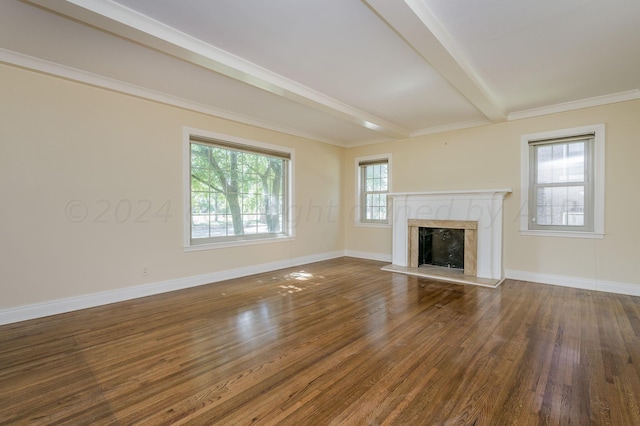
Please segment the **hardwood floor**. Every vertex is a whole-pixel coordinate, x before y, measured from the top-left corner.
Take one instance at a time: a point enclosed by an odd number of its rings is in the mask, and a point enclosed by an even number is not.
[[[640,298],[507,280],[497,289],[432,282],[420,278],[380,271],[381,262],[342,258],[166,294],[0,327],[0,424],[160,424],[409,425],[454,424],[472,425],[587,424],[640,425]]]

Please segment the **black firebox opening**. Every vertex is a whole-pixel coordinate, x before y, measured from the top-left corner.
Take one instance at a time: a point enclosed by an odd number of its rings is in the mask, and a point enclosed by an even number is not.
[[[464,269],[464,229],[431,228],[419,227],[419,265],[432,265],[460,269]]]

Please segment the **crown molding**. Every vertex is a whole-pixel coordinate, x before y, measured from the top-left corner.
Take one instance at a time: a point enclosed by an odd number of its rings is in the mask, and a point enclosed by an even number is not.
[[[52,2],[48,0],[27,0],[28,2],[125,38],[255,87],[323,112],[384,135],[396,138],[408,137],[410,131],[403,127],[358,109],[287,78],[205,42],[111,0],[67,0],[63,2]]]
[[[446,132],[451,131],[458,130],[492,124],[491,120],[485,119],[487,120],[476,120],[460,122],[430,127],[418,130],[411,133],[411,137],[421,136],[426,135]]]
[[[510,121],[541,116],[587,108],[628,101],[640,99],[640,89],[633,90],[600,96],[546,106],[513,112],[508,114],[507,118]]]
[[[338,146],[344,148],[345,144],[316,135],[298,130],[275,125],[240,114],[213,107],[183,98],[100,75],[20,53],[6,49],[0,47],[0,63],[18,67],[52,76],[61,78],[123,94],[211,116],[286,134]]]
[[[20,53],[8,49],[0,48],[0,63],[6,64],[108,90],[195,112],[252,126],[345,148],[376,144],[397,140],[399,138],[388,138],[373,140],[364,140],[352,142],[340,142],[314,134],[269,123],[246,116],[192,101],[162,92],[149,89],[136,85]],[[553,105],[514,112],[508,115],[508,121],[530,118],[575,110],[640,99],[640,90],[632,90],[623,92]],[[492,123],[488,120],[475,120],[425,128],[410,133],[405,138],[421,136],[481,126]]]

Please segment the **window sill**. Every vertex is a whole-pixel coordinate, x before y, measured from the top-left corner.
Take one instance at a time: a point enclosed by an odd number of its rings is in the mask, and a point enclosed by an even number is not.
[[[234,247],[256,245],[262,244],[277,243],[291,241],[295,239],[293,236],[284,236],[280,237],[260,239],[254,239],[242,240],[228,241],[216,243],[196,244],[186,246],[182,247],[184,252],[190,252],[199,251],[220,249]]]
[[[601,232],[585,232],[563,231],[530,230],[521,230],[520,234],[524,236],[552,237],[576,238],[589,239],[604,239],[605,234]]]
[[[389,223],[376,223],[370,222],[372,223],[366,222],[359,222],[359,221],[355,223],[356,228],[357,227],[372,228],[392,228],[392,225]]]

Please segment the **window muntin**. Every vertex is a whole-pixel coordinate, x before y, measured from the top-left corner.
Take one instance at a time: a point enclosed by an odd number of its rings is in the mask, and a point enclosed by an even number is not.
[[[592,238],[604,238],[604,206],[605,124],[594,125],[525,135],[521,137],[522,196],[520,230],[522,235]]]
[[[379,160],[359,161],[361,202],[360,215],[360,222],[365,223],[388,223],[388,214],[387,197],[389,186],[389,168],[387,159],[377,159]]]
[[[288,174],[290,157],[290,153],[219,140],[191,137],[189,143],[189,192],[190,218],[189,241],[191,245],[275,238],[288,236]]]

